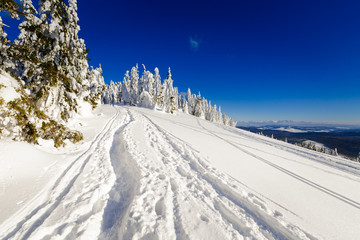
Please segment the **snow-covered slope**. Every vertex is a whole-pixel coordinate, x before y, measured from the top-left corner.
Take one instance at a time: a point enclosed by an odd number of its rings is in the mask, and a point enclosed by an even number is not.
[[[96,116],[79,119],[79,129],[85,132],[85,143],[70,146],[61,151],[10,142],[0,142],[0,239],[244,239],[356,239],[360,234],[359,222],[360,214],[360,165],[337,157],[326,155],[237,129],[213,123],[179,112],[174,115],[141,108],[118,106],[101,106]],[[22,153],[16,152],[19,148],[26,150]]]

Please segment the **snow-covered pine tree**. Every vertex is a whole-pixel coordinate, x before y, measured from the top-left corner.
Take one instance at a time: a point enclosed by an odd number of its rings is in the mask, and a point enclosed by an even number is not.
[[[217,122],[219,123],[223,123],[222,115],[221,108],[219,105],[217,116]]]
[[[209,102],[199,94],[198,96],[191,94],[191,90],[189,88],[186,97],[179,94],[177,87],[173,87],[173,81],[170,67],[167,76],[162,85],[159,71],[156,67],[154,75],[144,67],[143,75],[141,76],[139,82],[138,67],[132,67],[131,76],[130,78],[128,70],[126,73],[122,84],[110,82],[105,93],[103,95],[102,99],[104,103],[111,102],[117,102],[110,100],[117,98],[114,91],[118,91],[121,92],[120,101],[125,104],[136,105],[152,108],[156,106],[163,110],[170,113],[174,113],[177,109],[182,109],[183,112],[188,113],[207,120],[231,126],[235,126],[237,124],[231,118],[226,115],[221,113],[221,107],[218,112],[215,104],[213,108]],[[192,114],[189,109],[189,107],[191,102]],[[121,91],[119,87],[114,87],[117,86],[121,86]]]
[[[19,120],[18,124],[23,127],[23,139],[35,142],[38,136],[48,139],[54,139],[56,147],[62,145],[64,139],[79,140],[81,135],[75,132],[70,131],[60,123],[65,121],[77,111],[78,101],[86,100],[95,106],[104,85],[101,67],[90,71],[88,66],[87,51],[83,40],[78,37],[79,31],[76,0],[68,0],[69,5],[63,0],[43,0],[39,1],[40,16],[35,10],[31,0],[20,0],[22,7],[12,0],[1,2],[1,10],[8,10],[12,16],[22,15],[23,22],[19,26],[21,32],[14,44],[8,44],[9,59],[15,64],[9,69],[14,74],[20,77],[24,86],[27,91],[21,92],[22,97],[10,104],[12,108],[18,110],[11,113],[13,117],[22,115],[15,115],[24,110],[27,114]],[[9,10],[2,7],[5,6],[16,6]],[[3,32],[1,32],[1,39],[5,38]],[[32,122],[26,119],[33,119]],[[41,128],[37,127],[40,123]]]
[[[175,89],[174,87],[170,93],[170,113],[174,113],[179,108],[178,105],[178,96],[179,96],[178,92],[178,88],[176,86]]]
[[[143,65],[144,71],[139,83],[139,92],[141,95],[141,92],[145,91],[149,93],[152,98],[154,98],[155,94],[155,80],[153,74],[149,71],[147,71],[144,64]]]
[[[214,107],[211,108],[210,119],[211,122],[216,122],[217,120],[217,107],[215,103]]]
[[[200,92],[199,93],[196,98],[195,108],[194,113],[195,116],[201,118],[205,118],[204,108]]]
[[[19,3],[14,0],[1,0],[0,3],[0,12],[8,12],[9,14],[12,18],[17,18],[18,20],[19,16],[25,15],[24,14],[23,10],[22,12],[22,7]]]
[[[183,105],[182,109],[185,114],[189,114],[188,103],[184,97],[183,100],[183,104],[181,105]]]
[[[121,86],[121,91],[122,93],[120,101],[125,104],[130,104],[131,102],[130,85],[130,80],[129,71],[126,71],[123,81],[122,85]]]
[[[6,32],[4,30],[4,25],[1,16],[0,17],[0,68],[4,70],[11,66],[11,61],[9,60],[8,51],[9,46],[8,45],[8,40]]]
[[[173,97],[174,97],[173,94],[174,91],[173,86],[173,82],[172,77],[171,70],[169,67],[168,71],[167,78],[165,79],[163,84],[165,88],[164,101],[164,105],[165,111],[169,113],[173,113],[174,109],[173,108],[175,103],[173,102],[175,101]]]
[[[7,35],[3,27],[8,25],[4,24],[0,15],[0,68],[4,70],[8,70],[10,68],[14,67],[13,61],[12,61],[14,58],[10,48],[11,48],[11,43],[7,37]],[[19,16],[23,16],[24,15],[22,6],[15,1],[13,0],[8,0],[4,1],[4,0],[0,2],[0,12],[8,12],[11,17],[14,18],[19,19]]]
[[[211,101],[206,100],[208,99],[203,98],[204,109],[205,119],[209,121],[210,121],[211,105]]]
[[[161,92],[162,88],[161,79],[159,72],[159,69],[156,67],[154,71],[154,87],[155,89],[154,102],[156,106],[160,107],[160,105],[162,105],[161,99],[162,91]]]
[[[130,91],[131,95],[130,104],[132,105],[136,105],[139,97],[139,91],[138,87],[139,77],[138,68],[138,64],[136,64],[136,66],[132,68],[130,73],[131,81],[131,87]]]
[[[12,70],[13,73],[20,77],[22,81],[24,81],[26,88],[32,90],[36,99],[37,87],[40,83],[43,72],[41,67],[42,59],[41,50],[43,41],[45,41],[46,37],[41,34],[43,34],[42,30],[43,26],[40,20],[37,16],[37,12],[33,5],[31,0],[22,0],[21,3],[23,4],[25,13],[23,21],[19,25],[20,33],[18,37],[15,41],[15,43],[12,47],[12,51],[16,59],[14,62],[16,66]]]
[[[228,117],[224,112],[222,116],[223,124],[225,125],[229,125],[229,121]]]
[[[195,107],[195,100],[192,95],[191,92],[190,88],[188,88],[187,93],[187,94],[188,110],[189,114],[194,115]]]

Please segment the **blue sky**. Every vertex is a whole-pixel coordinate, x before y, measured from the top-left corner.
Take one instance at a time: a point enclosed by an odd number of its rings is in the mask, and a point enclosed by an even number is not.
[[[110,1],[78,0],[81,35],[90,50],[91,65],[96,66],[101,62],[106,82],[122,80],[124,73],[137,63],[144,64],[151,70],[158,66],[162,77],[166,77],[167,67],[171,67],[175,86],[185,92],[189,86],[196,94],[199,90],[203,96],[222,107],[223,111],[237,120],[279,120],[283,119],[317,121],[360,121],[360,13],[360,1],[319,1],[262,1],[258,0],[244,1],[213,0],[201,1],[176,0],[172,1],[132,0]]]

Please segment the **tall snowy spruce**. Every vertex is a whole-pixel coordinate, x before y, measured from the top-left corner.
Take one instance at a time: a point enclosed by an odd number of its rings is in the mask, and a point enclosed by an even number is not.
[[[131,69],[130,74],[128,70],[122,82],[115,83],[111,81],[102,94],[102,102],[106,104],[116,104],[135,105],[150,108],[155,108],[170,113],[174,113],[179,110],[187,114],[190,114],[209,121],[235,127],[236,126],[236,122],[226,115],[221,113],[221,108],[217,111],[216,105],[212,106],[210,102],[200,96],[200,92],[198,95],[192,94],[190,89],[188,89],[187,94],[179,95],[178,88],[173,86],[172,74],[170,68],[168,70],[167,77],[162,81],[158,68],[155,68],[154,75],[143,66],[144,70],[141,77],[139,73],[138,65],[137,65]]]
[[[9,12],[12,17],[19,18],[23,21],[19,24],[20,34],[14,42],[9,42],[3,29],[2,20],[0,27],[1,43],[0,54],[1,68],[12,75],[18,82],[20,87],[17,91],[21,93],[19,98],[4,104],[0,118],[0,129],[6,129],[6,134],[1,134],[2,136],[36,143],[38,138],[53,139],[56,147],[64,145],[64,140],[68,139],[73,142],[79,141],[82,137],[81,133],[68,129],[65,125],[69,118],[73,117],[85,101],[94,107],[100,102],[100,95],[104,88],[104,83],[101,68],[89,70],[87,50],[83,39],[80,39],[78,35],[80,28],[78,24],[77,1],[73,0],[66,1],[62,0],[40,0],[38,11],[34,6],[31,0],[20,0],[20,4],[13,1],[2,1],[0,10]],[[11,121],[5,120],[1,116],[11,117]]]

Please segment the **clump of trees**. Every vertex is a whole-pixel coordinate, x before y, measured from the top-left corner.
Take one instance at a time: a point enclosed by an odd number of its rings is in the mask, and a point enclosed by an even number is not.
[[[149,71],[143,66],[144,70],[141,76],[139,76],[139,69],[137,64],[131,70],[126,72],[122,82],[115,82],[111,81],[109,85],[106,85],[106,88],[102,95],[102,102],[106,104],[116,104],[137,105],[152,108],[158,108],[170,113],[174,113],[177,109],[200,118],[230,126],[236,126],[236,122],[226,115],[221,112],[221,107],[217,108],[217,105],[212,106],[211,102],[202,97],[200,93],[196,94],[192,94],[190,89],[188,89],[187,94],[179,95],[178,88],[173,86],[173,81],[170,67],[167,76],[164,80],[161,79],[158,68],[155,67],[154,74]]]
[[[319,152],[320,152],[331,155],[336,156],[338,156],[339,155],[337,149],[338,148],[332,149],[331,149],[327,147],[322,144],[320,144],[316,142],[310,140],[306,140],[300,143],[294,144],[308,149],[310,149]]]
[[[22,20],[19,25],[20,35],[13,41],[9,40],[5,31],[6,26],[0,16],[0,71],[8,73],[19,82],[21,97],[16,101],[9,103],[3,102],[0,112],[0,135],[36,143],[38,137],[54,140],[56,146],[64,145],[64,140],[68,139],[74,142],[78,141],[82,138],[80,133],[67,129],[64,124],[76,113],[81,101],[87,101],[94,107],[99,103],[101,92],[104,88],[104,83],[101,68],[93,69],[89,68],[87,55],[88,51],[83,40],[78,35],[80,28],[78,24],[77,5],[77,0],[40,0],[38,10],[34,6],[31,0],[20,0],[19,3],[13,0],[0,0],[0,11],[8,12],[10,16]],[[20,130],[15,126],[21,126]]]

